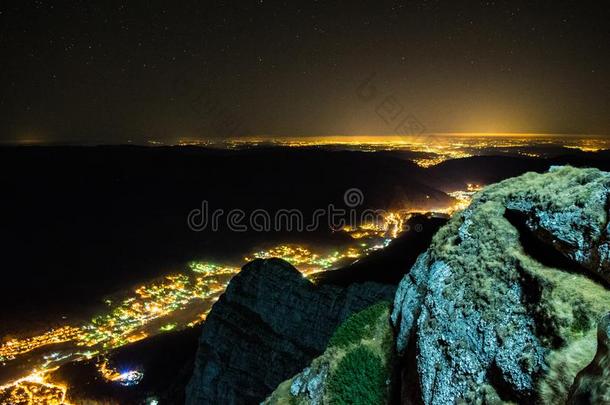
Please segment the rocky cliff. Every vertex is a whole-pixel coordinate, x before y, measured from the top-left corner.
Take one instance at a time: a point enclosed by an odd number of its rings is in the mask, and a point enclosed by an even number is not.
[[[396,287],[377,283],[360,283],[342,287],[328,285],[316,286],[289,264],[279,259],[253,261],[245,266],[239,274],[232,279],[226,291],[214,306],[204,325],[195,362],[194,374],[187,388],[187,404],[249,404],[261,402],[283,381],[299,372],[325,350],[334,331],[349,315],[382,300],[392,300]]]
[[[428,251],[422,254],[401,282],[397,291],[391,318],[397,332],[397,348],[401,356],[402,402],[431,404],[474,403],[565,403],[576,373],[593,360],[595,349],[595,329],[600,316],[610,309],[610,292],[604,287],[608,282],[608,195],[610,188],[610,174],[596,170],[555,167],[545,174],[530,173],[492,185],[476,196],[469,208],[457,214],[435,236]]]

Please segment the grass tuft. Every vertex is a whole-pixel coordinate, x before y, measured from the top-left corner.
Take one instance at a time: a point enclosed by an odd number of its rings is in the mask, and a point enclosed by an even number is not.
[[[359,346],[348,352],[339,362],[336,368],[329,378],[328,383],[328,391],[329,403],[333,405],[360,405],[381,404],[386,403],[387,390],[386,383],[388,376],[388,371],[381,357],[367,346]]]
[[[374,334],[381,315],[388,312],[390,303],[386,301],[382,301],[352,315],[338,327],[329,342],[329,347],[333,347],[340,348],[359,343],[361,340],[371,338]]]

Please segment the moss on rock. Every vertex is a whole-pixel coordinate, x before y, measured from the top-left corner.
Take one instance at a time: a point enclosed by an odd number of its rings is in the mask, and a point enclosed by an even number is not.
[[[329,342],[329,347],[345,347],[359,343],[363,340],[373,338],[375,334],[379,332],[379,321],[382,316],[387,315],[390,303],[383,301],[350,316],[347,320],[340,325],[334,333]]]
[[[328,403],[334,405],[359,405],[382,404],[387,402],[387,391],[388,369],[382,358],[372,349],[365,345],[359,345],[346,353],[339,361],[337,366],[331,373],[328,379]]]
[[[394,339],[389,317],[390,303],[383,301],[349,317],[335,332],[326,351],[312,362],[310,366],[291,379],[279,385],[272,395],[266,400],[264,404],[338,404],[383,404],[389,402],[394,361]]]

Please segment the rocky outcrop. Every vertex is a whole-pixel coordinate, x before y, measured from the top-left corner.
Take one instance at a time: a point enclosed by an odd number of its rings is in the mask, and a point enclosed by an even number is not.
[[[390,402],[393,391],[393,370],[395,355],[393,348],[394,340],[393,332],[389,320],[389,302],[380,302],[352,316],[337,329],[323,355],[314,359],[312,363],[300,373],[279,385],[270,397],[265,401],[263,405],[281,405],[285,404],[302,405],[355,404],[384,404]]]
[[[397,330],[397,349],[402,355],[402,402],[407,403],[441,404],[518,402],[565,403],[574,375],[592,359],[591,343],[597,318],[610,308],[610,293],[597,281],[606,280],[607,256],[605,252],[608,217],[607,205],[610,175],[597,170],[557,167],[544,174],[530,173],[492,185],[476,196],[469,208],[457,214],[435,236],[428,251],[421,256],[399,285],[391,318]],[[550,253],[562,257],[561,266],[551,265],[529,243],[533,240],[550,248]]]
[[[559,255],[572,262],[573,267],[580,267],[590,272],[592,276],[600,279],[606,283],[610,283],[610,230],[607,219],[608,203],[608,191],[610,187],[610,179],[608,175],[597,170],[577,171],[560,167],[552,167],[550,173],[564,173],[559,176],[551,176],[546,182],[542,176],[538,188],[533,194],[530,190],[520,190],[506,200],[506,207],[512,218],[522,221],[526,231],[531,232],[533,237]],[[562,178],[563,182],[551,183],[551,178]]]
[[[279,259],[264,260],[256,260],[246,265],[239,274],[232,279],[226,291],[212,309],[203,327],[192,378],[187,388],[187,404],[248,404],[261,402],[283,381],[298,373],[326,349],[328,342],[336,328],[350,315],[381,300],[392,300],[396,287],[375,283],[361,283],[343,287],[327,285],[319,286],[314,285],[289,264]]]
[[[597,336],[597,352],[592,362],[577,375],[571,390],[568,404],[573,405],[604,404],[610,403],[610,314],[606,314],[599,322]]]

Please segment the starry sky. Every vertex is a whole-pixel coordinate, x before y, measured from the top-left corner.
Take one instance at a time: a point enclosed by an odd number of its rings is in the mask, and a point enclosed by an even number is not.
[[[187,1],[76,1],[54,2],[21,0],[0,2],[0,142],[36,142],[112,143],[236,137],[257,135],[292,136],[351,134],[395,134],[404,129],[404,119],[429,132],[526,132],[610,134],[610,9],[605,2],[393,1]]]

